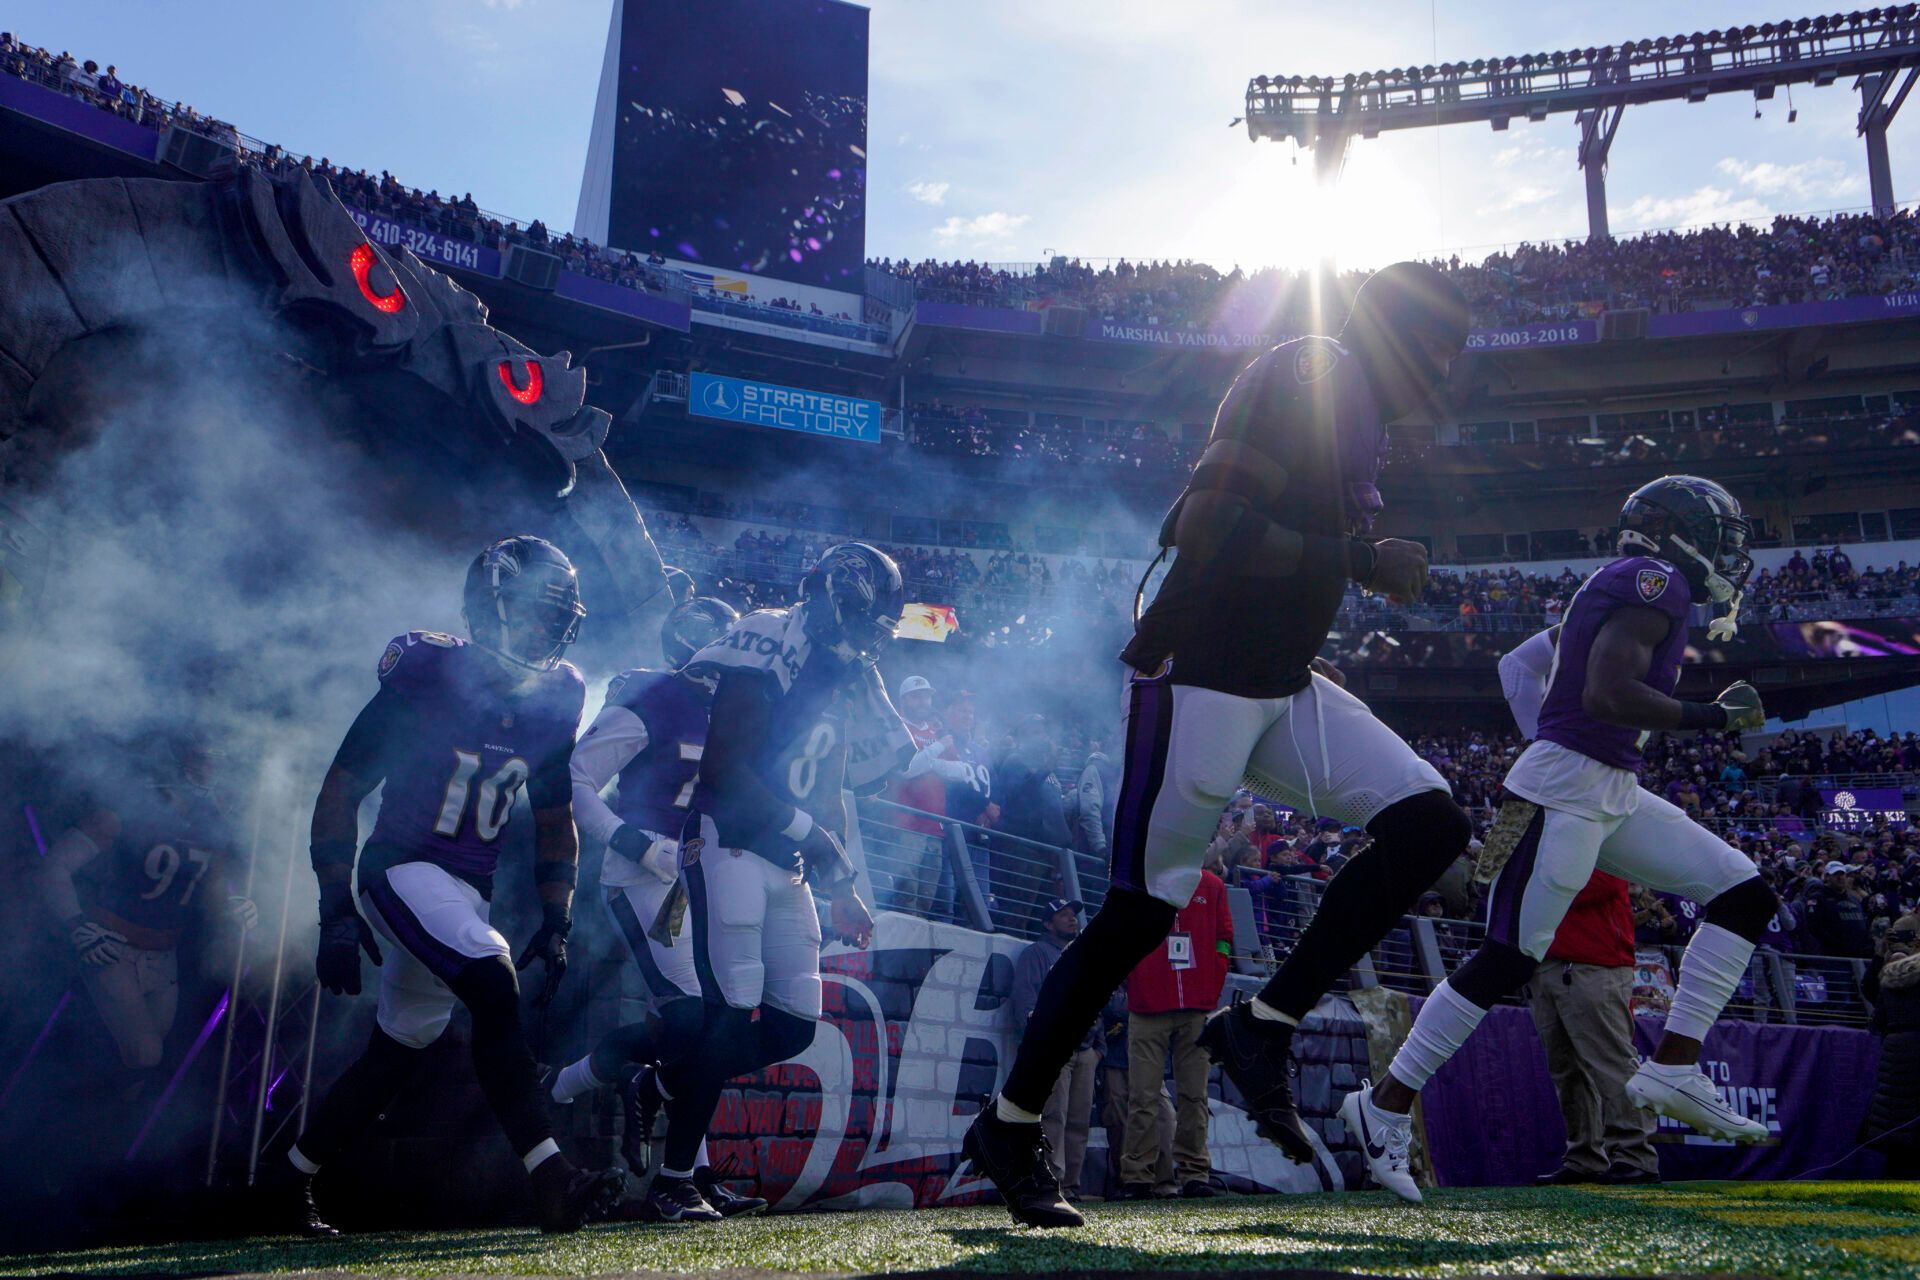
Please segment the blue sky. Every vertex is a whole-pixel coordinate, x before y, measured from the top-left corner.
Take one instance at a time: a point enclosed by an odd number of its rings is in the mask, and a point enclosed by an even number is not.
[[[1050,251],[1084,256],[1193,257],[1225,266],[1295,265],[1323,257],[1353,268],[1446,249],[1469,250],[1584,233],[1585,213],[1571,116],[1494,133],[1483,125],[1405,132],[1356,143],[1341,184],[1321,189],[1288,144],[1254,143],[1228,126],[1254,73],[1329,73],[1571,47],[1802,14],[1796,6],[1357,0],[1332,5],[1276,0],[879,0],[872,5],[869,253],[1028,262]],[[122,77],[231,121],[247,133],[443,191],[471,192],[484,208],[571,225],[612,0],[327,0],[321,3],[145,0],[10,0],[3,22],[26,40],[119,66]],[[1761,109],[1742,97],[1635,108],[1624,117],[1608,179],[1615,232],[1864,205],[1865,149],[1853,131],[1858,96],[1842,84],[1793,92],[1799,121],[1789,126],[1784,93]],[[1905,202],[1920,194],[1920,104],[1891,129],[1896,194]]]

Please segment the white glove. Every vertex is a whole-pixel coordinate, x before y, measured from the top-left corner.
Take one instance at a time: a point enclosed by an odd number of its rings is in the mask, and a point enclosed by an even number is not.
[[[680,866],[679,841],[663,838],[653,842],[639,860],[642,867],[666,884],[673,884],[678,878]]]
[[[105,967],[123,960],[130,949],[130,943],[124,935],[91,921],[86,921],[73,927],[69,937],[83,962],[93,967]]]
[[[239,926],[243,932],[250,931],[257,926],[259,918],[258,907],[250,897],[233,893],[228,898],[228,909],[231,917]]]

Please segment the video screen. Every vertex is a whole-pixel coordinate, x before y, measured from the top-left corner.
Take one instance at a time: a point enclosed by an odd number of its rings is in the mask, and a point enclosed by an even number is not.
[[[833,0],[625,0],[608,240],[615,248],[661,255],[723,271],[740,271],[825,288],[858,289],[863,271],[868,57],[868,10]]]

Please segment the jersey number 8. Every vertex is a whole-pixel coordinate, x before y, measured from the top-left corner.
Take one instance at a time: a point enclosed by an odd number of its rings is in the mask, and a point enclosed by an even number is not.
[[[514,801],[529,772],[529,766],[523,759],[513,757],[479,785],[474,817],[475,833],[482,842],[490,842],[497,838],[509,819]],[[472,781],[482,762],[479,754],[456,750],[456,767],[447,782],[439,815],[434,828],[435,834],[456,839],[465,812]]]
[[[833,749],[837,741],[837,730],[831,722],[822,721],[814,726],[802,747],[802,753],[793,758],[789,765],[787,783],[789,792],[794,799],[804,799],[810,795],[816,784],[821,763]]]

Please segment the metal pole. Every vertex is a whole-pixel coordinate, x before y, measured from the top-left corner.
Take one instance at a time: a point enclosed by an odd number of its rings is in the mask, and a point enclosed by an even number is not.
[[[247,1185],[253,1185],[257,1171],[268,1089],[271,1083],[279,1005],[285,965],[285,950],[290,912],[291,884],[300,841],[297,825],[290,834],[289,853],[283,884],[279,933],[269,994],[261,1058],[261,1065],[247,1165]]]
[[[235,1029],[239,1021],[238,1006],[241,1001],[241,984],[249,931],[242,929],[236,941],[234,962],[229,989],[230,1006],[224,1035],[203,1185],[211,1186],[215,1176],[219,1144],[222,1133],[226,1101],[230,1085],[229,1077]],[[251,836],[243,891],[246,897],[252,898],[266,805],[267,771],[263,768],[256,788]]]
[[[295,1140],[304,1135],[312,1086],[312,1075],[317,1041],[318,1021],[320,1013],[322,988],[317,979],[313,985],[309,1024],[308,1040],[303,1071],[301,1098],[295,1125]]]

